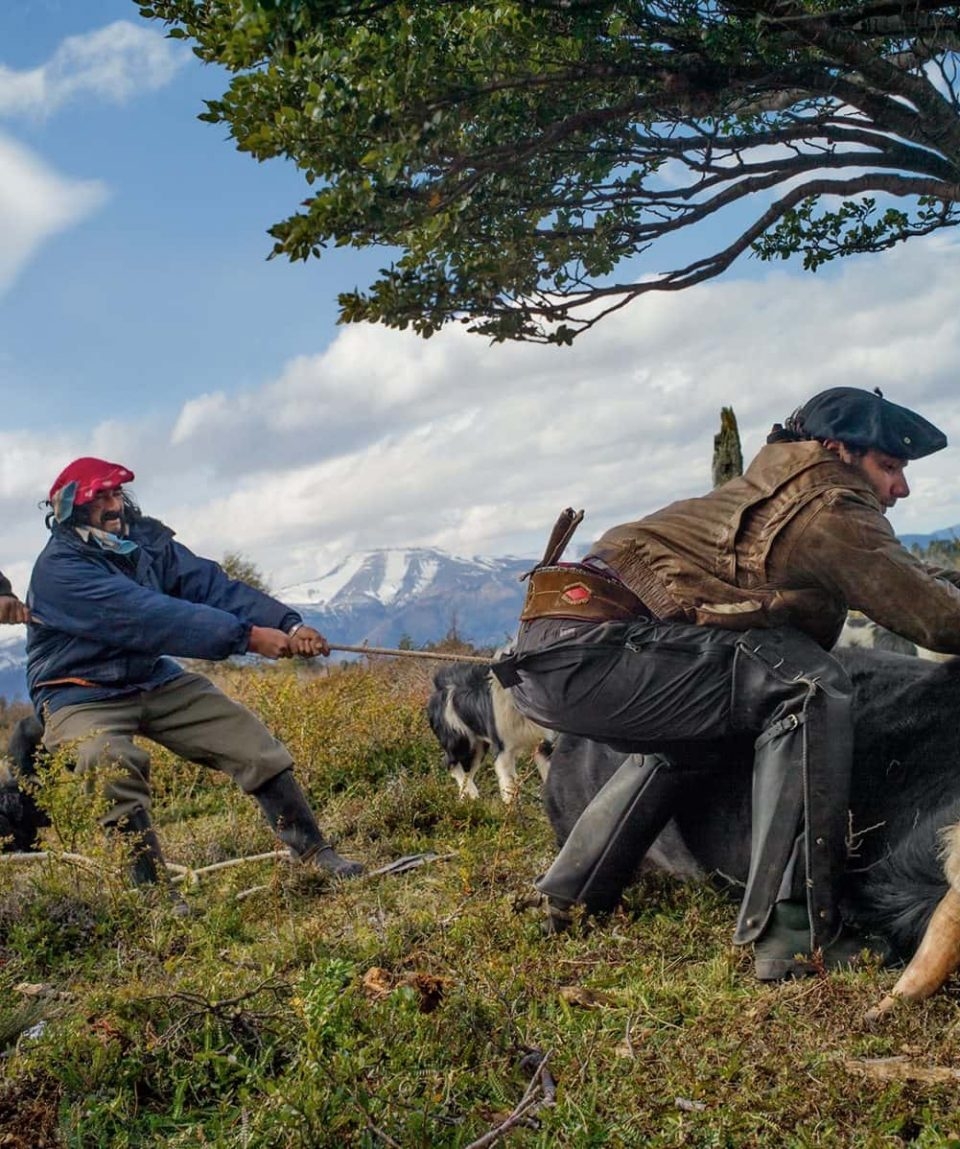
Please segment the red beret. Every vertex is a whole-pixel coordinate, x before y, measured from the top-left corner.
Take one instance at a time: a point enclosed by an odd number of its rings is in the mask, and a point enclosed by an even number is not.
[[[134,480],[134,473],[121,465],[92,457],[81,457],[67,465],[54,481],[50,489],[49,498],[52,503],[55,494],[70,483],[75,481],[77,488],[72,503],[76,506],[84,505],[92,501],[100,492],[121,486]]]

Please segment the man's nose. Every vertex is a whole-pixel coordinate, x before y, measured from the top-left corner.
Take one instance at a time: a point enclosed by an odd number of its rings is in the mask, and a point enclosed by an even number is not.
[[[908,497],[910,493],[910,487],[905,477],[901,475],[896,478],[892,492],[896,498],[901,499]]]

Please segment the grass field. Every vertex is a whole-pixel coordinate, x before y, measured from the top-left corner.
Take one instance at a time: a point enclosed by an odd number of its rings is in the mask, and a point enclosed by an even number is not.
[[[899,1010],[874,1029],[863,1017],[896,976],[874,969],[772,987],[752,980],[750,955],[729,944],[736,909],[713,890],[645,877],[613,918],[574,936],[542,938],[538,911],[530,907],[531,879],[550,862],[553,841],[540,806],[536,770],[528,768],[519,801],[509,810],[498,799],[492,768],[481,775],[481,801],[460,803],[423,717],[430,663],[354,666],[310,678],[292,668],[238,672],[223,680],[289,747],[324,826],[345,853],[375,868],[403,855],[432,852],[442,857],[408,872],[337,885],[281,861],[252,861],[183,881],[193,916],[176,919],[165,902],[126,887],[122,859],[108,852],[96,827],[95,808],[68,773],[52,768],[43,799],[54,816],[48,861],[0,864],[0,1149],[49,1146],[423,1147],[512,1146],[960,1146],[960,1018],[954,991]],[[223,779],[157,750],[154,760],[155,818],[171,861],[192,869],[271,850],[273,842],[252,801]]]

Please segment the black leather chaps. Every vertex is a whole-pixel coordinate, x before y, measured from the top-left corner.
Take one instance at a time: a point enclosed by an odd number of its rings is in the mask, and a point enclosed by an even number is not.
[[[734,941],[753,942],[765,931],[775,901],[805,895],[814,947],[830,943],[840,926],[836,895],[843,866],[853,738],[850,682],[840,664],[809,637],[790,628],[736,631],[654,620],[596,623],[540,618],[523,625],[509,668],[513,697],[522,712],[545,727],[606,743],[621,751],[652,755],[674,744],[715,740],[746,732],[756,734],[752,807],[751,865]],[[580,816],[589,822],[589,837],[597,843],[589,886],[607,890],[624,869],[624,842],[606,851],[602,827],[621,837],[632,819],[616,807],[613,795],[600,793]],[[552,874],[558,895],[576,901],[568,875],[585,873],[582,849],[588,834],[574,830],[540,885],[549,895]],[[670,818],[678,789],[663,780],[646,797],[661,804],[647,810],[646,824],[655,825]],[[647,833],[636,842],[636,865],[650,846]],[[603,873],[605,856],[617,860],[617,877]],[[624,789],[633,807],[639,798],[634,786]]]

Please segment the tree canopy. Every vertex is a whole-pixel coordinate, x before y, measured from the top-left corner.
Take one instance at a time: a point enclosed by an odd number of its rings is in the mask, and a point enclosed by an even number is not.
[[[266,594],[271,594],[271,589],[259,567],[239,552],[232,551],[226,553],[219,564],[229,578],[243,582],[254,588]]]
[[[453,319],[493,338],[563,343],[646,292],[681,290],[723,273],[745,251],[769,260],[799,254],[810,271],[839,256],[883,250],[899,241],[956,225],[960,200],[959,5],[928,0],[450,0],[155,0],[140,11],[193,43],[198,56],[234,72],[227,91],[200,118],[226,126],[238,147],[260,160],[286,156],[302,170],[311,193],[297,212],[272,227],[273,254],[308,260],[329,245],[384,246],[394,257],[371,285],[339,295],[341,321],[378,321],[428,336]]]

